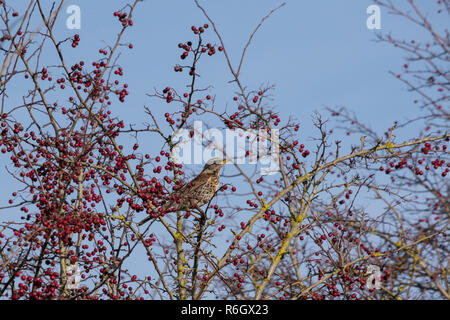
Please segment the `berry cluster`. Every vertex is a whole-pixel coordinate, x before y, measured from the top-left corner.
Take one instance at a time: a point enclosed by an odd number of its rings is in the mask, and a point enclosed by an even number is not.
[[[77,34],[76,33],[73,39],[72,38],[72,42],[71,46],[74,48],[78,46],[80,39],[79,35]]]
[[[118,19],[121,23],[123,27],[132,26],[133,26],[133,21],[129,18],[127,18],[128,14],[126,13],[121,13],[116,11],[116,12],[113,13],[114,16],[118,18]]]

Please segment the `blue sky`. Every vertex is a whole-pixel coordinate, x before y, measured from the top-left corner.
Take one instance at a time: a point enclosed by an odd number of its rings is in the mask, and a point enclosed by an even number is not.
[[[388,74],[389,70],[400,71],[404,57],[401,52],[386,44],[374,42],[375,31],[366,28],[366,8],[373,2],[364,0],[350,0],[342,1],[324,0],[320,1],[286,1],[286,5],[269,19],[257,33],[247,54],[242,74],[243,82],[252,89],[268,83],[275,84],[274,101],[282,116],[295,115],[309,129],[311,113],[316,110],[323,111],[324,107],[345,106],[357,112],[358,116],[374,128],[383,130],[395,120],[403,119],[411,114],[413,97],[406,91],[402,83]],[[127,105],[116,107],[127,111],[122,115],[133,122],[141,118],[142,106],[157,103],[143,95],[168,85],[181,89],[187,79],[181,74],[172,72],[173,65],[179,62],[179,51],[176,46],[178,42],[193,39],[189,26],[202,24],[207,21],[191,1],[145,1],[139,5],[134,17],[135,26],[127,31],[125,39],[135,44],[133,50],[124,49],[119,62],[124,66],[127,83],[131,86]],[[262,17],[273,8],[279,5],[281,1],[232,0],[228,1],[201,1],[217,25],[235,66],[249,35]],[[82,11],[82,28],[79,32],[82,42],[75,55],[92,57],[94,51],[103,40],[110,42],[118,28],[117,22],[111,17],[112,5],[105,1],[69,1],[68,4],[78,4]],[[211,91],[223,105],[229,103],[234,87],[227,82],[232,78],[227,71],[224,56],[218,55],[211,59],[204,59],[199,70],[205,85],[212,84],[215,88]],[[405,39],[416,39],[421,36],[417,28],[412,28],[401,19],[388,14],[387,9],[381,8],[382,32],[396,34]],[[65,28],[61,19],[61,35],[74,33]],[[121,8],[122,1],[115,1],[115,8]],[[420,1],[426,5],[430,1]]]
[[[406,118],[415,107],[412,102],[414,97],[406,91],[402,83],[388,74],[389,70],[400,71],[403,63],[403,53],[384,43],[374,43],[375,31],[366,28],[366,9],[372,2],[368,0],[322,1],[287,1],[286,5],[272,16],[257,33],[247,54],[241,75],[244,83],[252,90],[263,84],[275,84],[274,104],[284,117],[294,114],[306,128],[310,128],[312,112],[316,110],[323,112],[324,107],[346,106],[375,129],[384,130],[394,121]],[[173,65],[179,62],[178,42],[193,39],[189,26],[204,24],[206,20],[192,1],[168,0],[164,1],[144,1],[139,4],[134,16],[135,25],[127,30],[124,40],[133,43],[134,49],[123,48],[119,61],[124,68],[126,81],[129,85],[130,93],[126,104],[113,106],[113,110],[126,120],[135,123],[143,119],[143,105],[166,107],[144,95],[169,85],[181,90],[185,84],[186,76],[172,71]],[[81,30],[68,30],[64,22],[69,15],[64,13],[60,17],[56,29],[61,39],[79,32],[81,39],[80,45],[75,49],[66,51],[67,60],[71,62],[79,58],[90,60],[100,55],[96,52],[106,43],[110,44],[120,27],[111,12],[123,7],[127,1],[78,1],[66,1],[66,6],[74,4],[81,8]],[[235,66],[250,34],[261,18],[283,1],[230,0],[226,1],[201,1],[217,25]],[[211,59],[204,59],[200,66],[201,83],[205,85],[211,84],[215,87],[211,92],[223,106],[229,103],[235,88],[228,82],[231,78],[222,55],[217,55]],[[405,39],[416,39],[422,37],[419,28],[413,28],[402,19],[388,14],[387,9],[381,8],[381,32],[397,35]],[[27,1],[14,1],[15,8],[19,11]],[[418,1],[425,9],[432,6],[429,1]],[[212,32],[209,39],[214,40]]]
[[[241,74],[242,81],[251,91],[263,85],[272,84],[276,86],[273,92],[273,104],[283,121],[293,114],[301,123],[301,140],[306,142],[316,133],[312,127],[312,115],[315,110],[328,117],[324,108],[345,106],[356,113],[359,119],[381,134],[397,120],[403,120],[419,113],[418,107],[412,103],[416,97],[407,91],[403,83],[389,75],[388,71],[400,72],[405,58],[404,53],[385,43],[375,43],[375,31],[366,27],[367,7],[373,3],[369,0],[323,1],[286,1],[286,5],[269,18],[255,36],[246,56]],[[118,62],[124,69],[123,81],[129,85],[130,94],[125,103],[114,103],[111,110],[127,123],[140,124],[149,120],[143,107],[148,105],[159,118],[173,107],[146,95],[169,85],[182,92],[188,80],[185,73],[173,73],[173,66],[180,61],[177,43],[194,40],[190,25],[203,25],[207,20],[191,0],[146,1],[140,3],[134,13],[134,26],[127,29],[123,43],[133,43],[134,49],[122,48]],[[66,26],[66,20],[69,16],[64,9],[56,25],[55,31],[60,40],[78,33],[81,39],[78,48],[65,50],[66,61],[70,64],[83,60],[88,63],[100,57],[98,50],[113,42],[121,26],[111,13],[124,7],[128,1],[88,1],[66,1],[65,7],[77,4],[81,10],[81,30],[69,30]],[[250,34],[263,16],[283,2],[278,0],[248,0],[244,1],[231,0],[227,1],[200,1],[216,24],[224,40],[225,45],[234,65],[238,63],[241,52]],[[222,108],[232,103],[232,97],[236,89],[231,80],[223,55],[217,54],[211,58],[202,60],[197,70],[200,74],[199,86],[213,85],[209,92],[216,97],[217,105]],[[381,33],[390,33],[402,39],[419,39],[424,36],[419,28],[381,8]],[[10,104],[19,103],[23,94],[21,84],[10,88]],[[41,59],[42,64],[54,64],[57,60],[54,50],[49,50]],[[21,13],[28,0],[13,1],[15,10]],[[151,138],[140,142],[144,149],[152,150],[155,146]],[[418,1],[424,10],[432,12],[433,4],[429,1]],[[439,16],[434,20],[440,28],[449,24]],[[63,105],[68,98],[55,96],[55,100]],[[206,36],[212,42],[218,43],[211,31]]]

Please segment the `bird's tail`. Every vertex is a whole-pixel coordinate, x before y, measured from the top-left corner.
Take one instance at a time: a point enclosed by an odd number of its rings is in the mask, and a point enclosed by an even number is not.
[[[141,226],[151,220],[153,218],[150,216],[148,216],[145,218],[139,222],[138,221],[138,226]]]

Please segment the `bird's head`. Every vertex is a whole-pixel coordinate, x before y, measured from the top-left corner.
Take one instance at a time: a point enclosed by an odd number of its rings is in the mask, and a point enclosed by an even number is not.
[[[227,161],[226,159],[220,158],[216,157],[218,158],[212,158],[207,161],[204,167],[202,172],[206,174],[214,174],[219,172],[219,171]]]

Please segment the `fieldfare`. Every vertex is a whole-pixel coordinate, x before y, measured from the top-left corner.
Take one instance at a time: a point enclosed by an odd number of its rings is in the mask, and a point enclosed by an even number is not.
[[[206,204],[210,201],[217,191],[219,186],[219,172],[220,170],[226,162],[226,160],[221,158],[213,158],[208,160],[200,174],[191,181],[169,196],[169,201],[161,207],[164,212],[171,211],[188,211],[195,208],[199,208]],[[144,224],[152,219],[150,216],[145,218],[140,222],[138,224],[139,226]]]

